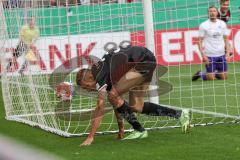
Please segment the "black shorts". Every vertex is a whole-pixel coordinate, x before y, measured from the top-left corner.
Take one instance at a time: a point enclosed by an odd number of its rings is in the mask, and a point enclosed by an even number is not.
[[[153,74],[157,64],[156,65],[156,61],[155,57],[152,52],[151,52],[144,54],[144,57],[141,57],[141,61],[139,62],[130,62],[126,60],[124,56],[120,56],[114,59],[110,68],[111,68],[111,76],[112,84],[114,84],[119,81],[121,77],[125,75],[129,70],[133,69],[142,74],[145,79],[144,83],[145,82],[151,82]]]
[[[142,74],[145,79],[145,82],[151,82],[154,71],[157,65],[156,63],[156,59],[154,55],[150,52],[146,54],[146,56],[142,62],[137,62],[134,68],[137,71]]]
[[[20,41],[17,46],[14,52],[13,51],[13,56],[17,58],[21,56],[25,51],[26,53],[27,47],[27,46],[24,42]]]

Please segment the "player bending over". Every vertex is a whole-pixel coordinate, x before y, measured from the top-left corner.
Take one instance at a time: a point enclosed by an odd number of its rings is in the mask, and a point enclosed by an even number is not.
[[[100,124],[103,117],[105,96],[107,96],[108,100],[114,108],[128,123],[132,125],[134,132],[124,139],[129,139],[144,138],[148,136],[147,131],[141,126],[133,112],[154,116],[167,116],[179,119],[185,133],[189,129],[191,116],[189,110],[177,110],[165,107],[149,102],[144,102],[144,94],[148,88],[148,86],[151,81],[156,65],[156,60],[152,52],[147,49],[147,48],[135,46],[129,46],[126,48],[122,48],[118,50],[112,51],[102,57],[103,59],[94,64],[91,69],[81,69],[77,74],[76,81],[79,86],[89,91],[96,90],[98,91],[98,97],[97,104],[92,121],[92,125],[90,133],[85,141],[80,145],[89,145],[93,142],[96,131]],[[122,94],[129,92],[129,103],[124,100],[121,96]]]

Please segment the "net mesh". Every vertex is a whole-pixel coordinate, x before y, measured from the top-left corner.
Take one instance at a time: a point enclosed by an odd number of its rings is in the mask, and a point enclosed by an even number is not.
[[[61,2],[62,6],[52,6],[46,1],[24,1],[16,7],[3,1],[0,8],[1,30],[1,68],[3,96],[7,119],[21,122],[40,127],[46,130],[65,136],[83,135],[89,132],[93,110],[96,104],[96,93],[83,92],[79,95],[74,97],[71,103],[59,101],[54,92],[54,78],[51,84],[49,80],[55,71],[62,67],[66,67],[68,61],[76,57],[92,55],[100,59],[105,52],[104,47],[110,42],[118,45],[123,41],[130,41],[134,45],[145,46],[144,29],[143,6],[141,2],[123,3],[102,1],[97,3],[91,1],[77,5]],[[239,41],[240,37],[239,30],[239,12],[237,0],[232,0],[230,6],[232,15],[228,25],[230,32],[230,38],[234,54],[233,61],[229,63],[228,80],[222,81],[202,81],[192,82],[191,77],[197,70],[206,70],[201,61],[201,57],[197,47],[198,27],[200,23],[207,19],[207,8],[211,5],[219,6],[219,2],[215,0],[201,1],[197,0],[169,0],[167,1],[153,1],[153,12],[155,40],[155,53],[158,63],[168,68],[167,73],[160,77],[161,73],[157,73],[160,86],[170,82],[173,88],[171,92],[166,94],[159,93],[161,104],[177,109],[190,108],[193,112],[193,124],[197,125],[228,122],[232,122],[239,117],[240,110],[239,101],[240,92],[239,88],[240,80],[238,63],[240,51]],[[27,23],[28,17],[35,17],[36,23],[40,30],[40,36],[34,44],[33,52],[36,60],[28,62],[23,74],[18,73],[25,60],[25,53],[16,58],[12,55],[19,42],[19,33],[23,25]],[[166,117],[149,117],[138,114],[138,118],[145,128],[149,129],[174,127],[179,126],[178,120]],[[110,104],[106,104],[106,112],[98,133],[114,132],[118,130],[116,119]],[[83,61],[76,61],[75,68],[70,71],[66,70],[66,74],[55,74],[56,84],[59,79],[75,83],[76,71]],[[10,61],[14,64],[10,68],[6,68]],[[125,129],[130,130],[130,126],[126,124]],[[128,95],[123,96],[128,100]]]

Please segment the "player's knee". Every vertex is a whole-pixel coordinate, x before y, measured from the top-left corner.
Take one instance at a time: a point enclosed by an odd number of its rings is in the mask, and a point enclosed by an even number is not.
[[[221,76],[222,80],[227,80],[228,79],[228,75],[226,73]]]
[[[108,93],[108,97],[107,97],[109,102],[112,104],[114,103],[114,95],[111,91]]]
[[[135,103],[135,104],[130,106],[131,110],[134,112],[136,112],[141,113],[142,111],[142,107],[143,109],[144,102],[137,102],[139,103]]]
[[[118,94],[119,93],[117,93],[114,91],[110,91],[108,94],[108,100],[112,105],[116,107],[119,106],[120,101],[121,99]]]
[[[216,75],[217,79],[225,80],[229,77],[228,76],[226,72],[221,72],[223,73],[220,73]]]
[[[215,75],[213,74],[207,74],[206,77],[207,75],[207,80],[215,80]]]
[[[141,113],[142,110],[140,109],[136,106],[130,106],[131,111],[139,113]]]
[[[215,80],[215,77],[208,77],[208,80],[212,81]]]

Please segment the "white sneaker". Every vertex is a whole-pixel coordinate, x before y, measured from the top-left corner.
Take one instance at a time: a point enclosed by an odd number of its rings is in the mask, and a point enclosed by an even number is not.
[[[148,137],[148,133],[146,130],[142,132],[137,131],[133,131],[132,133],[123,139],[124,140],[139,139],[147,138]]]

